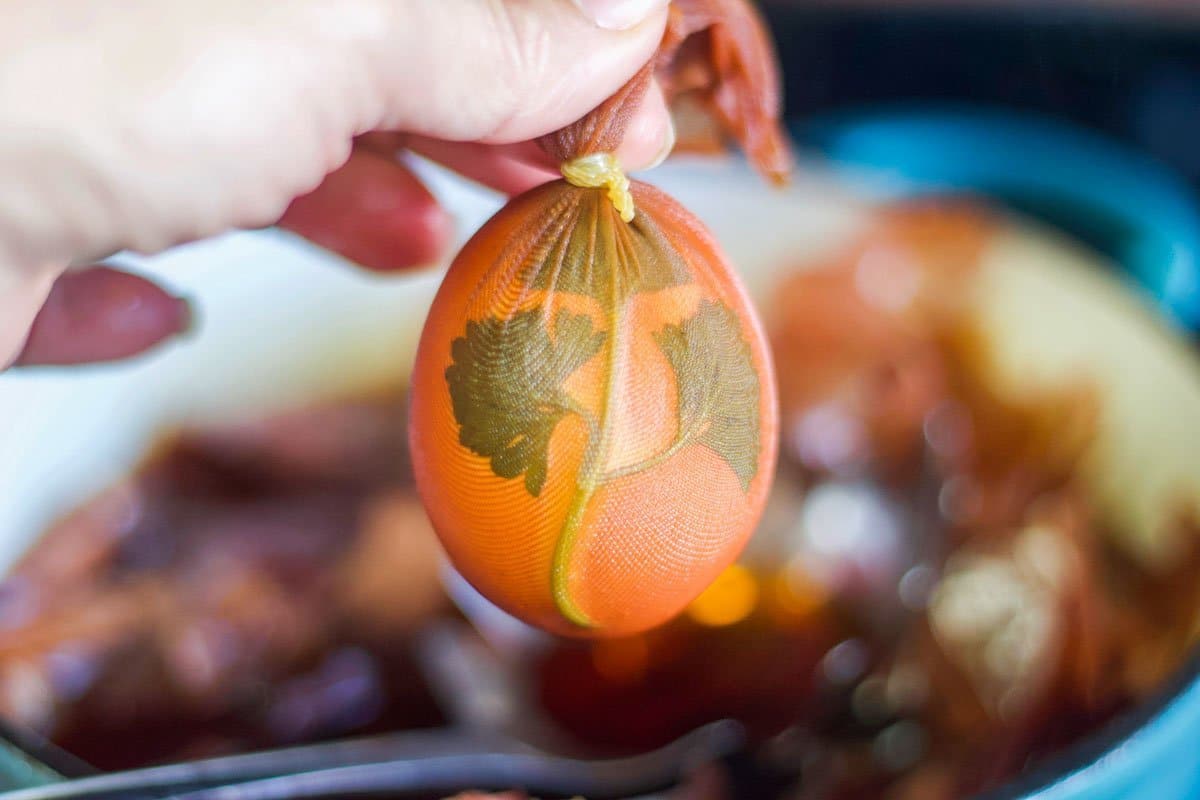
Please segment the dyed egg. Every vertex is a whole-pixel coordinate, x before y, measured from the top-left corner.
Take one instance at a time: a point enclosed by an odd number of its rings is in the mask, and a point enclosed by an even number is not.
[[[458,571],[491,601],[522,620],[559,634],[624,635],[648,629],[676,615],[735,560],[761,515],[776,461],[777,397],[764,336],[743,289],[711,235],[693,215],[664,193],[635,181],[630,188],[637,215],[624,222],[603,190],[554,181],[514,199],[475,234],[450,267],[424,328],[413,377],[410,436],[418,486],[437,533]]]

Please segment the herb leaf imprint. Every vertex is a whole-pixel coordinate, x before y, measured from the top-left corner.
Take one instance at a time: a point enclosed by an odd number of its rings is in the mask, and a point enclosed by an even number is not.
[[[476,454],[489,459],[494,474],[504,478],[518,478],[523,472],[526,489],[536,498],[546,482],[549,441],[558,422],[574,410],[574,403],[563,388],[563,382],[601,349],[607,333],[594,330],[590,316],[560,310],[554,322],[555,336],[551,339],[540,310],[518,312],[507,320],[492,318],[467,323],[465,336],[455,339],[452,345],[453,364],[445,371],[454,413],[460,427],[459,442]]]
[[[678,325],[667,325],[653,336],[669,362],[676,377],[679,400],[677,446],[695,442],[706,445],[728,463],[746,491],[757,473],[760,449],[760,386],[749,346],[742,334],[739,318],[724,304],[706,300],[701,302],[698,313]]]

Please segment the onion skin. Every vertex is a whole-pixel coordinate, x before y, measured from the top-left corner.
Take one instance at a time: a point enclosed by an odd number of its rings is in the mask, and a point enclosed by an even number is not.
[[[645,631],[676,615],[736,559],[761,516],[774,471],[778,427],[775,382],[764,334],[742,286],[714,239],[692,214],[659,190],[635,181],[631,186],[638,217],[627,227],[599,189],[585,189],[555,180],[515,198],[477,232],[454,261],[433,304],[419,345],[413,377],[410,435],[417,485],[438,535],[459,572],[491,601],[523,621],[562,635],[616,636]],[[531,309],[545,319],[551,342],[572,318],[588,331],[589,357],[567,375],[561,387],[577,411],[559,413],[545,447],[545,481],[538,485],[532,469],[506,478],[496,473],[495,461],[464,444],[470,436],[455,412],[454,379],[461,376],[469,324],[495,318],[498,328]],[[588,210],[595,250],[581,253],[606,279],[630,267],[628,261],[605,261],[596,242],[623,231],[658,230],[635,268],[651,269],[657,247],[684,267],[676,284],[646,291],[635,274],[631,291],[612,302],[558,286],[535,288],[522,268],[531,249],[553,246],[565,230],[580,230],[580,209]],[[753,399],[742,430],[726,425],[736,443],[712,446],[713,423],[686,439],[679,413],[684,400],[683,379],[666,350],[704,311],[733,335],[699,351],[701,364],[723,358],[740,372],[704,372],[710,383],[740,376],[728,390]],[[523,363],[534,371],[555,355],[548,350]],[[515,387],[539,385],[545,378],[531,373]],[[474,399],[458,397],[459,410],[475,411]],[[705,384],[691,379],[690,398]],[[728,404],[704,410],[716,417]]]
[[[757,171],[773,185],[787,184],[794,165],[789,138],[779,123],[782,98],[779,66],[767,26],[755,5],[745,0],[672,0],[667,29],[658,54],[655,75],[669,103],[676,103],[686,96],[698,101],[717,124],[716,142],[691,142],[692,149],[721,151],[726,138],[736,141]]]

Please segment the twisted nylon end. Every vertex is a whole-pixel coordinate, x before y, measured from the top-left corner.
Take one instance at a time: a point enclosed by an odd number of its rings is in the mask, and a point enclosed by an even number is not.
[[[585,188],[606,188],[608,197],[623,221],[627,223],[633,220],[635,212],[633,199],[630,190],[630,182],[624,173],[616,156],[610,153],[597,153],[576,158],[562,165],[561,172],[564,178],[573,185]]]

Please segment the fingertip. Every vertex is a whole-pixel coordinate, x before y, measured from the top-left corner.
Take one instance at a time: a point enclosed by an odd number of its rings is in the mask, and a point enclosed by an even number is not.
[[[186,299],[173,296],[147,279],[109,267],[98,266],[63,274],[55,283],[34,321],[24,347],[14,364],[18,366],[57,366],[114,361],[140,354],[169,338],[191,330],[194,320],[191,305]]]
[[[565,3],[547,4],[544,8],[538,4],[513,4],[511,29],[517,38],[504,46],[505,58],[493,76],[482,76],[474,94],[485,91],[489,79],[505,86],[499,106],[488,106],[496,120],[483,130],[467,136],[431,132],[438,138],[457,140],[476,140],[492,144],[509,144],[534,139],[575,122],[615,93],[657,53],[668,20],[668,4],[658,4],[640,22],[624,29],[601,27],[572,8],[564,12]],[[510,53],[526,53],[524,58],[514,59]]]
[[[670,111],[660,85],[655,81],[651,85],[642,102],[628,124],[624,139],[618,151],[618,157],[628,171],[636,171],[650,169],[662,163],[670,153],[675,143],[676,135]]]
[[[453,236],[453,220],[424,185],[400,161],[367,149],[358,149],[343,168],[329,175],[315,191],[294,200],[279,221],[280,226],[371,271],[391,272],[432,264],[444,253]]]
[[[406,260],[410,263],[397,265],[399,269],[409,268],[415,265],[431,265],[444,255],[453,238],[455,229],[454,217],[435,201],[418,208],[410,217]]]

